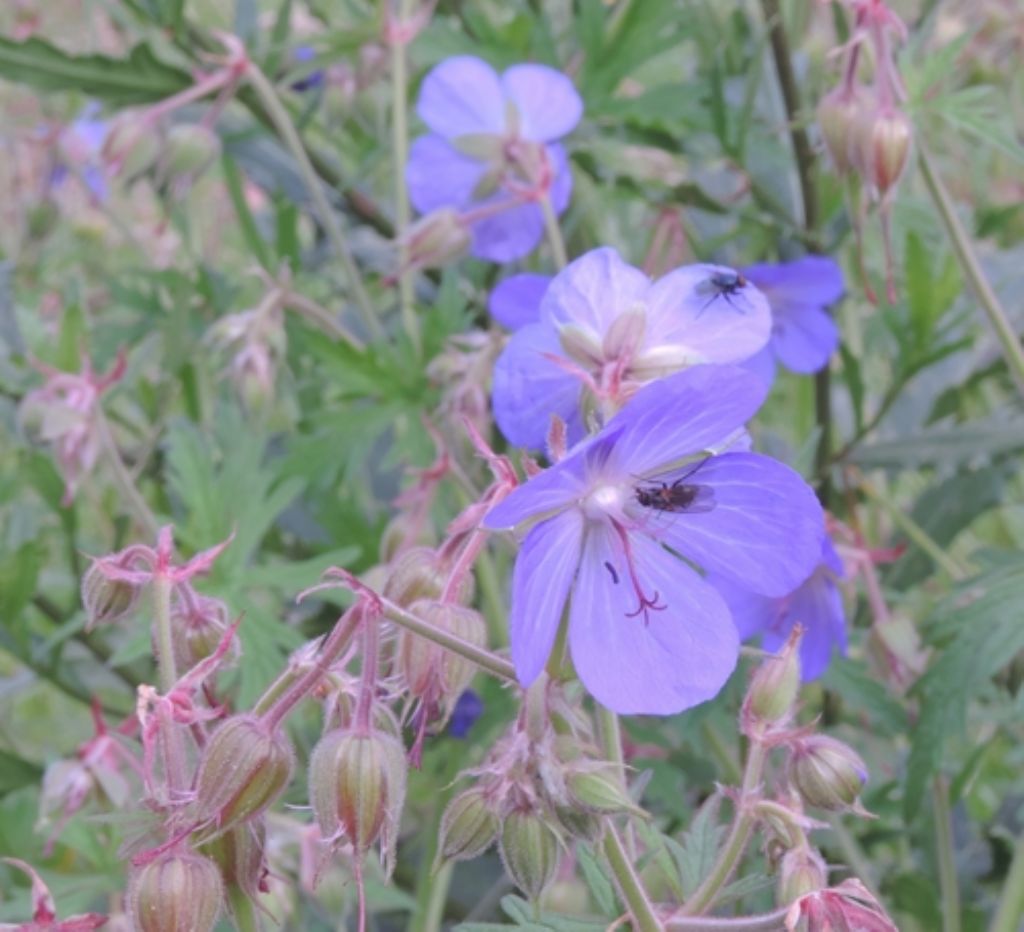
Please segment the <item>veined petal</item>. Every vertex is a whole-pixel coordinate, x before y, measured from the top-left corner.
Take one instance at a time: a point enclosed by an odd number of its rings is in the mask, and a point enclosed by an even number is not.
[[[534,476],[526,483],[516,488],[508,496],[489,511],[482,522],[482,526],[490,530],[507,530],[512,529],[534,518],[547,517],[570,508],[583,493],[582,463],[578,461],[571,464],[565,460]]]
[[[491,292],[488,307],[492,317],[503,326],[514,332],[529,324],[536,323],[539,318],[540,303],[551,281],[551,276],[529,273],[525,273],[508,277],[497,284]]]
[[[447,138],[468,134],[486,133],[503,134],[506,128],[505,100],[499,76],[490,65],[475,56],[464,55],[450,58],[440,63],[427,74],[421,86],[417,109],[419,116],[433,132]]]
[[[725,267],[710,265],[691,265],[676,269],[657,281],[652,287],[648,298],[650,317],[648,346],[663,344],[684,346],[710,363],[727,363],[743,361],[766,345],[771,333],[771,310],[765,297],[749,283],[737,288],[735,292],[719,289],[713,282],[713,276],[736,275],[734,271]]]
[[[411,202],[419,212],[426,213],[444,207],[463,209],[471,203],[473,192],[486,170],[485,164],[460,153],[444,139],[436,135],[428,135],[416,139],[412,144],[405,172]]]
[[[568,592],[580,560],[584,523],[583,515],[573,508],[535,526],[525,538],[515,563],[512,582],[512,602],[509,622],[512,658],[519,681],[525,687],[534,681],[544,667],[556,636]]]
[[[802,624],[804,631],[800,647],[801,676],[805,682],[818,678],[824,673],[835,651],[845,655],[847,648],[845,621],[841,594],[836,585],[819,570],[788,599],[784,615],[775,626],[764,629],[763,649],[774,652],[780,649],[795,624]]]
[[[714,506],[708,510],[652,515],[652,527],[668,544],[708,572],[715,573],[760,594],[785,597],[807,579],[820,562],[824,532],[824,516],[814,492],[794,470],[768,457],[751,453],[728,453],[710,458],[687,480],[712,489]]]
[[[732,366],[696,366],[644,386],[608,424],[608,429],[622,429],[623,463],[628,459],[629,471],[637,476],[655,475],[659,469],[686,456],[712,447],[748,421],[763,403],[768,388],[753,374]]]
[[[632,557],[640,583],[648,597],[655,594],[662,608],[635,616],[638,600],[620,541],[608,525],[589,526],[571,602],[569,640],[574,665],[584,685],[596,699],[611,710],[624,714],[672,714],[711,699],[720,691],[734,669],[738,654],[738,637],[722,598],[694,572],[652,540],[636,534],[630,536]]]
[[[551,328],[542,324],[529,324],[515,333],[496,362],[493,376],[492,407],[495,419],[504,436],[512,444],[534,450],[543,450],[553,413],[559,415],[568,424],[570,444],[581,438],[583,432],[579,414],[580,380],[550,360],[547,354],[562,355],[557,338]]]
[[[523,137],[530,140],[546,142],[558,139],[566,135],[574,129],[582,116],[583,102],[569,78],[561,72],[547,66],[536,64],[522,64],[508,68],[502,76],[501,83],[507,96],[517,107],[521,123],[520,130]]]
[[[723,598],[729,609],[740,639],[744,641],[761,634],[776,624],[783,610],[782,599],[760,595],[716,574],[709,574],[705,581],[713,586]]]
[[[776,375],[776,364],[773,346],[770,342],[760,351],[740,364],[742,368],[755,374],[768,386],[773,385]]]
[[[572,262],[553,279],[541,304],[541,319],[558,326],[575,325],[588,328],[598,335],[603,335],[619,315],[645,299],[650,284],[646,274],[623,261],[613,248],[603,247],[589,252]]]
[[[839,329],[828,313],[820,308],[806,305],[792,305],[784,312],[776,315],[773,331],[772,346],[780,361],[789,369],[798,373],[813,373],[825,367],[839,344]]]

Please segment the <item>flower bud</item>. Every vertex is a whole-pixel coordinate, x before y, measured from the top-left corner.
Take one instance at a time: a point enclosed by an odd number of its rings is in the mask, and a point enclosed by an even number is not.
[[[178,669],[186,671],[215,652],[229,627],[229,614],[227,606],[220,600],[191,593],[187,599],[176,601],[172,609],[172,623],[174,627],[174,647],[175,659]],[[235,659],[240,653],[240,642],[236,636],[231,643],[231,654]]]
[[[865,95],[862,89],[856,88],[849,90],[837,88],[824,97],[818,106],[817,115],[822,137],[837,172],[841,177],[849,174],[854,168],[852,155],[854,128],[865,107]]]
[[[637,815],[643,814],[626,792],[618,775],[614,768],[600,765],[572,770],[566,775],[566,784],[571,800],[585,809],[596,813],[609,814],[627,811]]]
[[[219,156],[221,147],[219,137],[211,130],[198,124],[178,124],[171,127],[167,134],[160,169],[161,178],[167,183],[190,182],[205,172]]]
[[[98,624],[115,622],[129,615],[137,606],[140,596],[140,587],[132,583],[110,579],[95,561],[86,571],[83,577],[81,587],[81,599],[86,612],[86,631]]]
[[[496,801],[492,801],[486,792],[478,787],[473,787],[452,798],[442,817],[439,831],[438,860],[470,860],[480,855],[492,845],[496,838],[500,827],[500,821]]]
[[[603,339],[602,353],[605,359],[610,360],[622,357],[632,358],[641,345],[646,330],[647,316],[645,307],[642,303],[638,303],[617,316],[612,322]]]
[[[789,779],[806,804],[831,811],[849,811],[862,812],[857,799],[868,776],[866,766],[861,758],[850,748],[841,742],[826,736],[814,735],[797,742],[792,749],[789,764]]]
[[[207,932],[214,928],[223,903],[223,890],[220,872],[212,860],[190,853],[168,853],[137,870],[130,880],[127,898],[133,928],[139,932]]]
[[[550,882],[554,879],[559,861],[560,840],[554,830],[532,810],[510,812],[503,821],[499,843],[499,853],[509,876],[531,901],[538,899]]]
[[[461,257],[469,247],[471,238],[468,225],[456,209],[441,208],[423,216],[409,227],[401,241],[406,269],[418,269],[433,268],[442,266]]]
[[[857,166],[868,183],[881,195],[885,195],[897,182],[907,164],[913,132],[909,119],[901,110],[892,109],[862,114],[854,129],[854,144],[856,148],[852,154]]]
[[[827,884],[827,868],[820,854],[815,850],[805,845],[786,852],[782,859],[779,874],[778,901],[784,904],[792,902],[802,896],[824,888]]]
[[[339,729],[326,734],[314,749],[309,763],[310,802],[322,836],[332,842],[344,834],[358,855],[362,855],[380,836],[387,850],[394,844],[405,793],[407,766],[404,748],[394,737],[378,732],[364,734]]]
[[[791,718],[799,689],[801,671],[798,651],[802,630],[799,625],[795,625],[785,645],[776,655],[765,658],[753,673],[742,707],[741,717],[744,733],[748,735],[761,732],[770,727],[784,724]]]
[[[431,548],[423,547],[413,547],[399,555],[395,560],[382,592],[384,597],[406,608],[421,599],[439,599],[448,576],[448,568]],[[457,601],[462,604],[470,602],[473,596],[474,582],[471,574],[466,574],[460,584]]]
[[[216,863],[227,886],[236,888],[251,898],[255,898],[265,884],[267,869],[265,856],[266,828],[264,819],[256,819],[221,834],[201,848],[201,853],[209,857]]]
[[[258,815],[267,809],[288,785],[294,771],[294,753],[284,733],[271,729],[257,718],[246,715],[237,715],[224,722],[212,736],[203,751],[196,780],[196,804],[198,818],[204,823],[212,823],[212,830],[205,830],[201,838],[205,841]]]
[[[572,837],[591,845],[597,845],[602,839],[604,832],[604,819],[594,812],[573,806],[562,806],[556,808],[556,813],[559,823]]]
[[[476,666],[464,658],[419,635],[403,630],[400,636],[398,651],[398,666],[409,690],[415,697],[447,700],[450,706],[469,684],[475,674]],[[421,600],[409,607],[411,612],[440,629],[478,647],[486,646],[486,623],[478,611],[455,604]]]
[[[160,132],[138,113],[128,111],[119,115],[112,123],[102,148],[102,158],[112,171],[118,174],[128,182],[148,171],[155,164],[160,151]]]

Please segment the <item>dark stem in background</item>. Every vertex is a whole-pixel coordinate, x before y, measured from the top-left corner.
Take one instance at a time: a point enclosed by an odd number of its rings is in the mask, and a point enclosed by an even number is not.
[[[775,68],[785,108],[798,175],[803,205],[804,225],[808,235],[807,241],[820,248],[817,233],[819,214],[817,190],[814,175],[815,155],[801,120],[801,102],[780,7],[779,0],[761,0],[763,15],[768,28]],[[815,375],[815,420],[820,432],[815,457],[816,474],[819,479],[818,494],[824,506],[828,507],[832,492],[828,472],[832,439],[831,410],[831,369],[827,366]]]

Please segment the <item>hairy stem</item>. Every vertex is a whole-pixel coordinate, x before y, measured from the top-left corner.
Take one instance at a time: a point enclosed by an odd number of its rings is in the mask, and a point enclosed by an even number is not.
[[[159,530],[159,523],[137,487],[122,458],[109,424],[103,411],[97,406],[95,412],[95,427],[98,434],[101,446],[109,464],[112,478],[128,508],[148,537],[156,537]]]
[[[981,305],[997,337],[1009,371],[1019,392],[1024,396],[1024,353],[1018,336],[1008,318],[1006,313],[981,267],[968,234],[961,223],[949,194],[933,165],[929,154],[922,143],[918,143],[918,161],[922,176],[934,204],[949,236],[954,252],[966,279]]]
[[[943,932],[960,932],[961,926],[960,895],[954,855],[954,842],[952,830],[952,816],[949,803],[949,785],[945,777],[937,774],[932,783],[932,796],[935,825],[935,840],[941,892]]]
[[[317,216],[345,273],[353,297],[368,332],[375,338],[383,337],[383,331],[350,250],[343,231],[324,191],[323,185],[312,164],[293,121],[270,81],[254,64],[250,64],[245,74],[250,85],[260,99],[279,136],[294,159],[310,196]]]
[[[665,932],[782,932],[789,928],[784,920],[791,906],[787,905],[769,913],[751,916],[728,918],[672,916],[665,920]]]
[[[759,792],[767,759],[767,749],[759,741],[752,741],[747,759],[740,796],[735,804],[736,809],[729,835],[710,872],[684,906],[681,913],[690,916],[699,915],[711,908],[721,890],[730,879],[745,851],[756,821],[750,811],[749,802]]]
[[[563,269],[568,263],[568,255],[559,223],[549,196],[545,194],[539,203],[542,210],[546,234],[558,269]]]
[[[645,891],[622,842],[613,825],[609,821],[603,843],[603,849],[609,863],[618,891],[629,910],[637,929],[641,932],[663,932],[665,927],[658,917],[655,907]]]

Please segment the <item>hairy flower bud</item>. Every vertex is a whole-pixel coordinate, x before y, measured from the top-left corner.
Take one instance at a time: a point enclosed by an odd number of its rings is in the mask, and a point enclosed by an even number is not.
[[[801,625],[795,625],[785,645],[776,655],[765,658],[754,672],[744,700],[741,712],[741,720],[744,733],[750,736],[760,733],[773,726],[783,725],[791,718],[799,689],[801,672],[798,648],[802,633]]]
[[[223,904],[223,890],[220,872],[214,861],[190,852],[167,854],[138,869],[130,879],[127,900],[133,928],[139,932],[207,932],[214,927]]]
[[[124,581],[111,579],[104,573],[98,563],[94,562],[86,571],[83,577],[81,587],[82,602],[86,612],[86,631],[97,625],[118,621],[131,613],[137,606],[140,598],[141,590],[138,585]]]
[[[440,208],[419,219],[408,228],[401,241],[407,269],[421,269],[438,267],[461,257],[469,247],[471,240],[468,225],[456,210],[449,208]]]
[[[219,137],[211,130],[198,124],[176,124],[168,131],[160,166],[160,174],[164,183],[173,184],[181,182],[190,183],[206,171],[219,156],[221,147]]]
[[[515,810],[506,815],[502,825],[499,843],[499,851],[503,863],[510,877],[529,899],[536,900],[555,876],[559,860],[560,839],[553,829],[536,813],[530,810]]]
[[[858,88],[850,90],[836,88],[822,99],[818,107],[817,116],[823,140],[838,174],[843,177],[854,169],[853,152],[854,129],[866,105],[864,91]]]
[[[442,817],[439,831],[438,860],[469,860],[478,856],[488,849],[496,839],[500,826],[500,820],[497,803],[481,788],[473,787],[452,798]]]
[[[909,118],[901,110],[889,109],[863,113],[854,127],[854,149],[852,155],[865,180],[883,197],[898,181],[907,163],[913,131]]]
[[[448,569],[432,549],[425,547],[413,547],[399,555],[395,560],[382,592],[383,596],[406,608],[421,599],[437,599],[441,596],[448,574]],[[464,604],[472,601],[474,585],[472,575],[467,573],[459,587],[457,602]]]
[[[322,835],[326,840],[335,841],[343,834],[360,856],[380,838],[389,860],[396,835],[405,793],[407,766],[404,747],[393,737],[376,731],[365,734],[339,729],[326,734],[314,749],[309,763],[310,802]]]
[[[806,804],[831,811],[850,811],[861,812],[858,797],[868,777],[866,764],[851,748],[839,741],[826,736],[814,735],[796,742],[792,749],[789,764],[789,779]]]
[[[238,714],[224,722],[207,743],[200,761],[196,781],[196,800],[197,814],[203,825],[203,840],[208,840],[223,832],[257,816],[268,808],[288,785],[294,770],[294,753],[285,735],[270,728],[257,718]],[[210,823],[212,827],[208,830],[204,823]]]
[[[155,163],[159,155],[161,146],[160,132],[136,111],[127,111],[118,115],[112,123],[103,145],[102,158],[112,172],[118,174],[126,181],[131,181],[149,170]]]
[[[643,814],[627,793],[615,768],[608,766],[596,765],[571,770],[566,776],[565,781],[569,795],[573,802],[591,812],[606,814],[629,812],[638,815]]]
[[[400,636],[398,650],[398,665],[411,695],[433,701],[445,700],[449,707],[468,686],[475,672],[475,665],[464,658],[419,635],[403,630]],[[451,603],[421,600],[409,607],[411,612],[440,629],[478,647],[486,646],[486,623],[478,611]]]
[[[176,600],[172,610],[172,623],[174,627],[174,650],[177,669],[188,670],[213,653],[220,644],[229,626],[229,612],[225,603],[220,600],[189,592],[187,598]],[[231,645],[232,656],[237,657],[240,652],[240,642],[236,636]]]
[[[791,902],[807,894],[824,888],[827,884],[827,868],[820,854],[814,849],[804,845],[786,852],[782,859],[779,872],[778,901],[783,904]]]

